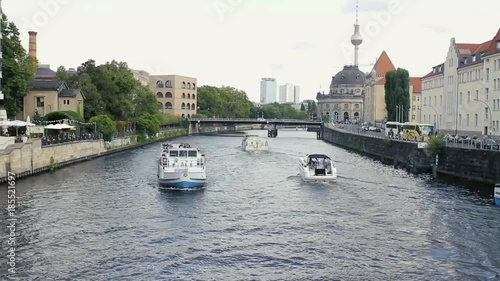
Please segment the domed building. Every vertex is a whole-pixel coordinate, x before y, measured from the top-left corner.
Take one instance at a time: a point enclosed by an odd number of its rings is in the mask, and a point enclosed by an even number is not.
[[[330,86],[329,94],[318,93],[316,98],[319,115],[327,117],[335,122],[339,121],[352,122],[362,121],[363,117],[363,112],[364,90],[366,83],[366,76],[363,72],[359,70],[358,63],[358,52],[359,46],[362,42],[362,38],[359,29],[357,14],[357,6],[356,9],[356,18],[355,31],[351,38],[351,42],[354,46],[354,65],[343,66],[345,67],[333,77]]]
[[[364,73],[359,70],[358,66],[345,66],[342,71],[341,71],[334,76],[330,85],[330,90],[328,94],[318,93],[316,97],[319,111],[321,116],[326,116],[334,121],[346,121],[353,122],[360,121],[362,118],[363,109],[364,87],[366,83],[366,78]]]

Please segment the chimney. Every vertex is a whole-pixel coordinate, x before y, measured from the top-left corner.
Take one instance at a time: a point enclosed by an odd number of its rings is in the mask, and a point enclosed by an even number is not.
[[[37,57],[37,40],[36,38],[37,32],[33,31],[29,31],[29,55],[34,58],[36,59]]]

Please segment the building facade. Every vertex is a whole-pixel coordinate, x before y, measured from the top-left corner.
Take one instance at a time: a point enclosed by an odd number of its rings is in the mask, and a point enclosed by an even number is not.
[[[410,108],[408,116],[409,116],[409,121],[411,122],[422,123],[420,117],[421,119],[422,101],[421,97],[422,87],[422,82],[421,78],[417,77],[410,77]]]
[[[294,87],[294,98],[293,100],[294,104],[299,104],[301,103],[300,98],[300,86],[296,85]]]
[[[370,73],[367,77],[364,100],[364,108],[365,112],[364,117],[364,121],[379,125],[384,124],[387,120],[387,111],[385,101],[385,77],[387,72],[392,71],[396,69],[386,52],[384,50],[379,57]]]
[[[32,121],[36,111],[42,116],[52,112],[61,111],[72,111],[80,113],[81,116],[84,116],[84,94],[78,89],[70,89],[64,81],[31,81],[29,93],[23,97],[23,109],[20,113],[19,119],[26,120],[29,115]]]
[[[432,71],[422,79],[422,93],[423,105],[421,115],[421,121],[434,124],[441,132],[454,133],[465,135],[498,135],[497,122],[500,118],[498,104],[500,93],[500,88],[497,81],[500,69],[497,56],[500,49],[500,28],[493,39],[485,42],[476,44],[465,43],[456,43],[454,38],[451,39],[445,62],[434,67]]]
[[[149,80],[150,74],[147,72],[143,70],[138,70],[130,69],[135,79],[139,81],[143,86],[149,86]]]
[[[294,103],[295,93],[295,87],[293,84],[287,83],[284,85],[280,85],[279,88],[279,103],[283,104],[284,103]]]
[[[156,94],[158,102],[160,103],[162,107],[159,111],[166,113],[177,115],[185,118],[189,118],[197,113],[198,106],[197,105],[197,80],[196,78],[177,75],[154,75],[149,77],[149,86]]]
[[[262,78],[260,84],[260,103],[263,104],[269,103],[273,103],[278,101],[277,92],[277,83],[275,78]]]

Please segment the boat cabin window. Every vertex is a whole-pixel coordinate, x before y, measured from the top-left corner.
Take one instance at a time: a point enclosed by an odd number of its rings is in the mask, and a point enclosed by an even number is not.
[[[197,157],[197,151],[188,151],[188,157]]]
[[[179,152],[179,157],[186,157],[187,155],[187,151],[186,150],[182,150],[180,151]]]
[[[171,149],[170,153],[170,157],[178,157],[178,151],[174,151],[176,150],[172,151]]]

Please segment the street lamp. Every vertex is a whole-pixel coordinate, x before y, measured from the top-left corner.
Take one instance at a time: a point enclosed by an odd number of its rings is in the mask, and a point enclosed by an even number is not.
[[[492,114],[491,109],[488,104],[484,101],[478,99],[474,99],[474,101],[483,103],[486,107],[488,109],[489,113],[490,117],[489,115],[490,124],[489,129],[490,127],[490,132],[491,134],[492,126]]]
[[[439,119],[439,115],[437,110],[434,106],[427,104],[422,105],[425,107],[428,106],[426,107],[430,107],[434,110],[436,114],[435,117],[436,115],[436,120],[435,124],[436,128],[436,131],[438,131]]]

